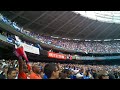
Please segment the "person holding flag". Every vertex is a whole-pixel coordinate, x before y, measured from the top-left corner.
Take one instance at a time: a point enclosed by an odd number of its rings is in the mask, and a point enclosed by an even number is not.
[[[28,60],[28,59],[26,54],[22,45],[22,43],[18,36],[15,36],[15,40],[16,38],[15,43],[15,52],[19,58],[19,56],[20,56],[24,58],[26,61],[27,64]],[[19,55],[18,56],[18,54],[19,54]]]
[[[29,61],[22,45],[21,39],[20,41],[19,37],[15,36],[15,40],[16,38],[15,43],[15,49],[14,54],[19,58],[18,63],[19,61],[19,70],[18,79],[28,79],[29,77],[28,76],[28,72],[30,75],[31,70],[31,66],[29,65]],[[23,57],[26,61],[26,64],[23,60]]]

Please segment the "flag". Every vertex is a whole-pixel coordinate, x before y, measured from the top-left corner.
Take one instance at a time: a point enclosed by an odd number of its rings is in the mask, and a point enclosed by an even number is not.
[[[21,39],[17,36],[15,36],[15,52],[14,52],[16,56],[20,58],[21,57],[23,57],[26,61],[27,63],[28,61],[28,59],[26,54],[22,45]]]
[[[16,41],[21,42],[21,39],[17,36],[15,36]]]
[[[21,46],[22,46],[22,42],[20,38],[17,36],[15,36],[15,48],[17,48]]]
[[[72,60],[72,55],[70,55],[70,60]]]
[[[17,57],[23,57],[26,61],[27,63],[28,61],[28,59],[23,47],[22,45],[20,48],[19,46],[16,50],[15,48],[15,52],[14,52]]]
[[[13,41],[11,37],[8,37],[7,40],[8,42],[12,43]]]
[[[44,50],[43,49],[40,45],[41,44],[36,44],[36,48],[37,46],[40,50]]]

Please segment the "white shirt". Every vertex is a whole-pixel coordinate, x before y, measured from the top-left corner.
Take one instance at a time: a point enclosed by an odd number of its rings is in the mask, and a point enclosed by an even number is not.
[[[83,74],[78,73],[77,75],[76,73],[76,78],[80,78],[83,77]]]

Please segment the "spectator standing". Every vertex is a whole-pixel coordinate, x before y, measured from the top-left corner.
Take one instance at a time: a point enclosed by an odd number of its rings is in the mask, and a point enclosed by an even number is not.
[[[45,74],[48,78],[49,79],[59,79],[59,70],[56,64],[53,64],[49,63],[51,64],[46,64],[44,68],[44,72]]]
[[[17,75],[16,73],[16,69],[12,68],[8,68],[7,75],[7,79],[15,79]]]
[[[30,79],[42,79],[42,77],[40,75],[40,67],[37,65],[33,65],[32,68],[32,73],[30,75]]]

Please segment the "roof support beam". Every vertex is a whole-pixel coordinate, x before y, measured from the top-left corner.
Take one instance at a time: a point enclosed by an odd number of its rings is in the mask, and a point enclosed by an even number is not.
[[[76,35],[74,36],[76,37],[82,33],[83,32],[85,32],[83,31],[95,22],[97,21],[94,21],[90,23],[86,26],[88,27],[86,27]]]
[[[45,11],[44,13],[39,16],[35,19],[29,22],[29,23],[24,25],[23,28],[26,28],[30,26],[30,25],[38,20],[46,14],[47,14],[48,11]]]
[[[84,39],[87,39],[93,32],[94,34],[94,30],[95,31],[103,25],[105,23],[102,23],[98,26],[91,32],[87,35],[86,35]]]
[[[20,17],[25,19],[29,21],[31,20],[25,17],[21,16]],[[44,26],[44,24],[38,23],[35,22],[35,24],[41,25]],[[55,28],[50,27],[50,28],[55,30]],[[14,12],[10,11],[10,12],[16,14]]]
[[[68,12],[66,11],[61,14],[56,18],[46,25],[44,25],[46,26],[40,29],[41,31],[48,27],[53,23],[56,21],[66,13]]]
[[[120,26],[119,24],[118,27],[117,27],[104,37],[107,39],[111,34],[112,34],[118,30],[119,30]]]
[[[11,17],[11,22],[13,20],[24,13],[24,11],[20,11],[20,12],[16,14],[14,13],[15,15],[12,19]],[[13,13],[13,12],[12,11],[12,13]]]
[[[114,25],[112,24],[107,27],[96,36],[95,38],[98,39],[99,36],[105,31],[109,28],[110,28],[111,25]]]
[[[77,27],[81,25],[81,23],[82,23],[88,18],[84,18],[80,23],[76,24],[76,26],[72,28],[70,29],[72,30],[70,30],[66,33],[61,36],[63,37],[67,35],[72,31],[77,28]]]
[[[75,18],[78,16],[76,15],[70,19],[64,24],[52,33],[52,36],[54,34],[66,25],[70,22]]]
[[[117,35],[114,37],[112,38],[116,39],[120,39],[119,35],[120,37],[120,34],[118,32]],[[120,31],[119,28],[118,31]]]

